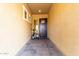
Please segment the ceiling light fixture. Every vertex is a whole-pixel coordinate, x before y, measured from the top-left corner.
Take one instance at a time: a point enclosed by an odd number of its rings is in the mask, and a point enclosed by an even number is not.
[[[37,11],[40,13],[43,11],[39,10]]]

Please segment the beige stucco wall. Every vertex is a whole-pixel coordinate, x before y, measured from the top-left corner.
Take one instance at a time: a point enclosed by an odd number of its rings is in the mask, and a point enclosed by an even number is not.
[[[16,55],[17,53],[24,45],[31,37],[31,23],[28,22],[23,19],[23,7],[22,6],[26,4],[8,4],[4,3],[6,4],[0,4],[0,55]],[[26,8],[27,9],[28,9],[27,5]],[[29,10],[28,11],[29,13]]]
[[[53,41],[62,52],[66,55],[79,55],[79,4],[53,4],[49,12],[48,21],[48,35],[51,41]]]

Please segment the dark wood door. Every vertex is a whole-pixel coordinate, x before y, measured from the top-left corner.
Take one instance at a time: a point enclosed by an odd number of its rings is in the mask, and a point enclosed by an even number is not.
[[[47,18],[40,18],[39,21],[40,26],[39,27],[39,34],[41,38],[47,38]]]

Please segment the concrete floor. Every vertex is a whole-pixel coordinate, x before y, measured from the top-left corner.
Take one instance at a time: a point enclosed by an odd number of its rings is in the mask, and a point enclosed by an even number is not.
[[[31,40],[27,43],[25,45],[18,53],[16,56],[63,56],[63,55],[57,48],[50,40],[46,39],[40,39],[42,40],[34,39],[36,40]]]

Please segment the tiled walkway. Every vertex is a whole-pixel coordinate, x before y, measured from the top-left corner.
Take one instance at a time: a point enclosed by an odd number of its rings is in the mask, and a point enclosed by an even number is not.
[[[26,44],[25,45],[22,49],[21,49],[17,55],[18,56],[63,56],[63,55],[56,47],[53,43],[52,44],[50,40],[31,40]]]

